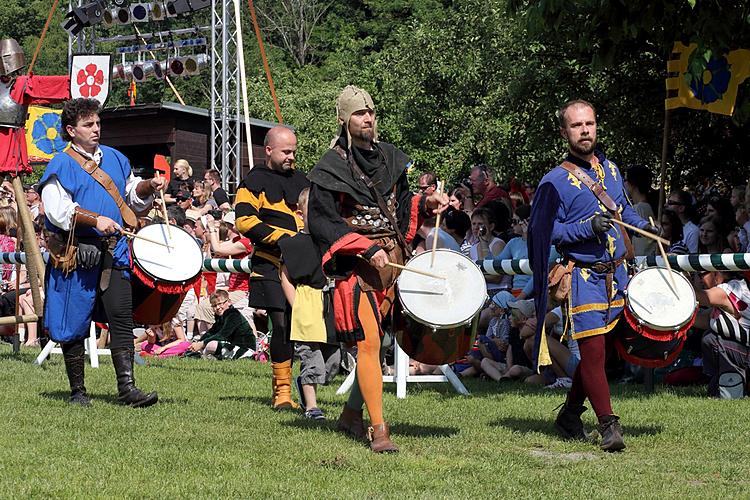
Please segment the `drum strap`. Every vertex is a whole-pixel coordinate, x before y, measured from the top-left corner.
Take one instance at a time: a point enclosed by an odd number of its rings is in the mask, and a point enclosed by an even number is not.
[[[587,186],[591,191],[614,218],[621,221],[621,216],[614,201],[603,188],[600,184],[596,182],[578,166],[568,161],[563,161],[561,166],[570,173]],[[626,254],[625,258],[629,260],[634,258],[635,254],[629,234],[624,229],[620,229],[622,234],[626,249]]]
[[[119,209],[124,222],[128,227],[135,228],[137,225],[137,219],[134,212],[125,202],[120,194],[118,189],[108,174],[97,165],[95,161],[85,159],[80,153],[69,147],[66,153],[74,159],[81,167],[86,172],[97,182],[102,186],[113,199],[117,205]]]

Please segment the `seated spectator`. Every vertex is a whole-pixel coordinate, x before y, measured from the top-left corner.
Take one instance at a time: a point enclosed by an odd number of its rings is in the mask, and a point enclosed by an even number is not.
[[[682,255],[690,253],[683,239],[683,225],[678,215],[673,210],[664,210],[661,217],[661,221],[662,237],[670,242],[670,246],[667,250],[667,253],[678,255]]]
[[[666,209],[674,211],[678,216],[683,226],[683,240],[690,253],[698,253],[699,235],[699,231],[698,227],[693,221],[695,214],[693,200],[692,196],[687,191],[675,191],[669,195],[667,202]]]
[[[469,258],[475,261],[487,258],[493,258],[499,254],[505,246],[505,242],[499,238],[495,237],[493,233],[494,227],[494,221],[491,217],[489,211],[485,209],[475,209],[471,216],[472,240],[472,245],[469,250]],[[503,276],[493,276],[486,276],[488,295],[492,296],[500,290]]]
[[[210,212],[218,209],[218,205],[210,196],[210,189],[205,185],[203,181],[197,181],[194,185],[192,193],[193,202],[192,203],[192,209],[197,210],[202,215],[208,214]]]
[[[649,197],[651,192],[652,173],[648,168],[642,165],[635,165],[623,171],[624,185],[635,210],[644,220],[649,221],[650,218],[656,218],[653,208],[649,201]],[[658,250],[654,240],[640,235],[636,233],[631,238],[634,251],[636,256],[648,256],[655,255]]]
[[[458,210],[464,211],[464,200],[466,197],[466,191],[469,189],[465,187],[457,187],[450,193],[449,198],[449,205],[455,209]]]
[[[256,339],[249,324],[239,311],[231,305],[229,294],[226,290],[217,290],[209,298],[216,320],[200,341],[193,342],[188,349],[192,352],[199,353],[205,358],[212,359],[231,359],[252,358],[255,352]]]
[[[237,233],[233,223],[215,221],[209,213],[206,217],[208,228],[206,232],[212,253],[218,257],[230,257],[238,259],[244,258],[252,253],[253,247],[249,239]],[[254,309],[248,306],[249,280],[249,275],[245,273],[230,273],[227,291],[232,305],[243,314],[253,329],[253,333],[255,336],[255,323],[253,317]],[[208,305],[204,299],[197,306],[195,312],[195,318],[197,322],[198,332],[201,336],[210,326],[214,320],[214,316]],[[224,241],[220,239],[220,231],[222,227],[226,230],[227,237]],[[229,221],[234,221],[228,214],[224,217]]]
[[[521,235],[511,239],[503,249],[497,258],[502,259],[528,259],[528,247],[527,243],[528,229],[528,225],[531,209],[530,205],[522,205],[518,207],[515,215],[512,220],[514,233]],[[520,294],[531,278],[531,275],[520,274],[511,276],[512,284],[511,291],[515,297]]]
[[[490,371],[489,375],[492,379],[495,371],[504,372],[507,364],[512,365],[512,354],[508,348],[509,344],[510,322],[508,318],[509,304],[513,297],[508,291],[499,291],[492,299],[487,309],[490,317],[488,327],[485,335],[479,335],[476,348],[469,353],[468,360],[471,366],[459,373],[463,377],[475,376],[482,373],[487,373],[485,368],[489,367]]]
[[[737,399],[749,394],[748,373],[750,366],[750,293],[746,278],[739,278],[706,290],[696,289],[696,297],[700,305],[713,308],[706,314],[700,314],[694,326],[708,330],[702,340],[703,365],[704,373],[709,377],[708,396],[726,399]]]
[[[225,213],[231,211],[232,209],[229,197],[225,190],[221,186],[221,181],[220,172],[215,169],[209,169],[204,174],[204,178],[205,184],[210,191],[210,196],[215,202],[219,209]]]
[[[460,252],[468,245],[466,237],[471,227],[471,222],[469,217],[465,212],[450,207],[443,215],[441,222],[442,227],[438,229],[438,248],[444,248]],[[433,242],[435,231],[434,227],[428,235],[426,241],[426,250],[432,250]]]
[[[140,336],[135,339],[136,350],[140,349],[142,356],[156,356],[160,358],[179,356],[186,352],[190,346],[190,342],[186,339],[184,331],[173,329],[171,323],[166,323],[163,325],[150,325],[145,331],[144,335]]]
[[[37,191],[38,185],[25,185],[24,189],[26,200],[27,205],[31,214],[32,219],[36,220],[40,215],[44,215],[44,210],[40,195]]]
[[[496,184],[492,170],[485,164],[479,164],[472,167],[469,178],[471,182],[473,195],[480,197],[475,206],[469,206],[469,199],[465,200],[468,209],[479,208],[483,207],[492,201],[499,200],[506,204],[508,209],[512,210],[510,197],[506,191]]]
[[[437,189],[437,184],[436,175],[432,172],[425,172],[419,176],[418,181],[418,186],[419,192],[428,196],[433,193]]]

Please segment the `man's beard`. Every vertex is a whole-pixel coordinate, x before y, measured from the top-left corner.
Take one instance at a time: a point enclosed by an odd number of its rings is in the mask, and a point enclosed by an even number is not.
[[[365,129],[359,130],[356,134],[352,134],[353,138],[363,142],[370,143],[372,142],[374,135],[374,129],[370,128],[371,129]]]
[[[587,143],[583,142],[569,143],[570,150],[579,155],[586,156],[592,154],[596,146],[596,140],[591,138],[591,141]]]

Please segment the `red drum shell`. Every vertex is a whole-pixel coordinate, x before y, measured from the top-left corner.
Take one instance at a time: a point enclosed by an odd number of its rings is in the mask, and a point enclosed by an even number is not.
[[[693,314],[689,321],[676,330],[671,331],[655,330],[639,322],[627,307],[623,310],[624,321],[620,321],[615,331],[615,346],[620,355],[627,361],[633,364],[649,368],[659,368],[671,365],[682,350],[688,331],[695,322],[697,311]]]

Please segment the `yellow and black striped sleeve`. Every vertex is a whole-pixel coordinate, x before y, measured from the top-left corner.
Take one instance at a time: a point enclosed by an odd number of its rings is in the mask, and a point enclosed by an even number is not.
[[[275,245],[282,236],[296,234],[302,227],[302,223],[294,212],[283,199],[275,203],[268,200],[264,192],[254,193],[243,186],[237,191],[235,208],[236,220],[235,224],[238,231],[247,237],[255,244]]]

